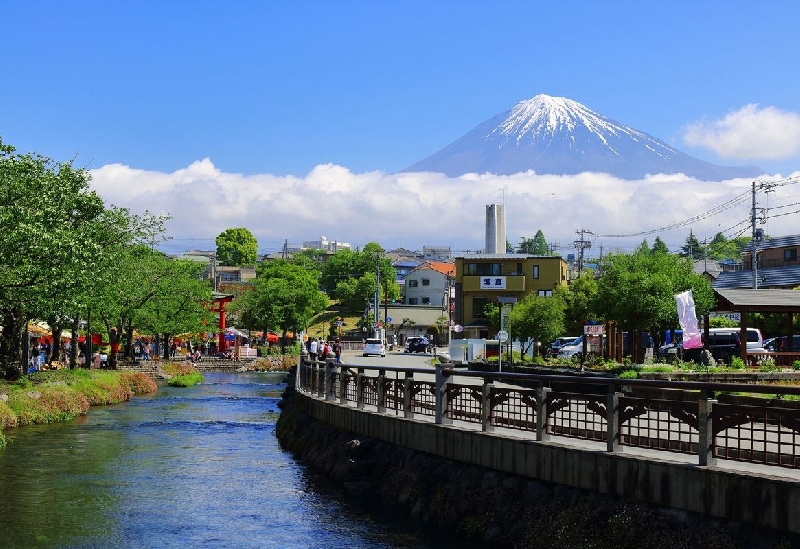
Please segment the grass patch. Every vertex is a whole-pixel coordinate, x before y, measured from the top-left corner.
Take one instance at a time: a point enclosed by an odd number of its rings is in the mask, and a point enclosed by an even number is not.
[[[195,371],[191,373],[185,374],[175,375],[167,382],[169,386],[178,387],[190,387],[194,385],[198,384],[202,382],[204,378],[200,373]]]
[[[143,373],[90,370],[80,369],[37,372],[23,377],[12,383],[0,382],[0,394],[6,395],[0,403],[0,429],[32,424],[39,424],[66,421],[87,413],[91,405],[109,404],[123,402],[130,399],[133,395],[151,393],[157,390],[156,383]]]
[[[163,364],[160,369],[169,376],[171,376],[167,383],[169,386],[178,387],[189,387],[202,382],[204,378],[190,363],[173,363]]]

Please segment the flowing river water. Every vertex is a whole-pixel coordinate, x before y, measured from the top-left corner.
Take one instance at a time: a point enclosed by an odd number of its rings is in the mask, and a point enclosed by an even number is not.
[[[158,393],[115,406],[93,407],[87,416],[71,422],[7,430],[8,446],[0,451],[0,548],[266,548],[387,548],[434,549],[447,547],[446,540],[434,540],[409,525],[384,516],[378,517],[347,503],[337,489],[304,469],[277,442],[274,432],[283,384],[275,374],[243,373],[207,373],[203,384],[190,388],[173,388],[160,384]]]

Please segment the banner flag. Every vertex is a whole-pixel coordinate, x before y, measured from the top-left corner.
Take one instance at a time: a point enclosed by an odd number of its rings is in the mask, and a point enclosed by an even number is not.
[[[695,304],[693,298],[692,290],[691,289],[674,296],[676,300],[679,321],[683,331],[683,349],[689,349],[702,347],[702,341],[695,310]]]

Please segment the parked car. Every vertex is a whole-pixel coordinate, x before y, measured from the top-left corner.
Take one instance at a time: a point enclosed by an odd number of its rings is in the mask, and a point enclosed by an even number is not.
[[[731,362],[732,357],[739,355],[741,351],[740,342],[740,335],[738,331],[725,331],[723,332],[709,332],[709,340],[706,346],[715,360],[727,363]],[[681,343],[679,354],[684,361],[691,361],[700,362],[704,347],[688,349],[684,349]]]
[[[364,343],[363,350],[363,356],[365,357],[373,355],[384,357],[386,356],[386,346],[384,341],[380,339],[373,338],[371,339],[366,339]]]
[[[774,338],[769,348],[765,342],[765,349],[777,352],[800,352],[800,335],[793,335],[792,340],[791,349],[788,343],[788,336],[783,336]]]
[[[583,336],[579,336],[570,342],[561,346],[558,351],[557,356],[559,358],[572,358],[573,356],[580,355],[583,351]]]
[[[579,336],[561,336],[563,337],[558,337],[547,347],[545,351],[545,355],[551,357],[556,357],[558,354],[558,352],[561,347],[574,341]]]
[[[406,339],[404,353],[410,353],[431,352],[431,347],[430,343],[425,337],[419,336],[413,336]]]

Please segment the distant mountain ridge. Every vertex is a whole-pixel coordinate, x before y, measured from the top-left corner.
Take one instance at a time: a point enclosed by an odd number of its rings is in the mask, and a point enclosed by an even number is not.
[[[683,174],[705,181],[718,181],[735,178],[752,178],[764,174],[763,170],[755,166],[726,167],[709,163],[685,154],[653,136],[605,117],[570,99],[540,94],[531,99],[522,101],[509,110],[493,117],[441,150],[402,171],[407,172],[438,172],[454,177],[473,172],[506,175],[532,170],[539,174],[557,174],[572,175],[584,172],[606,173],[622,179],[640,179],[649,174]]]

